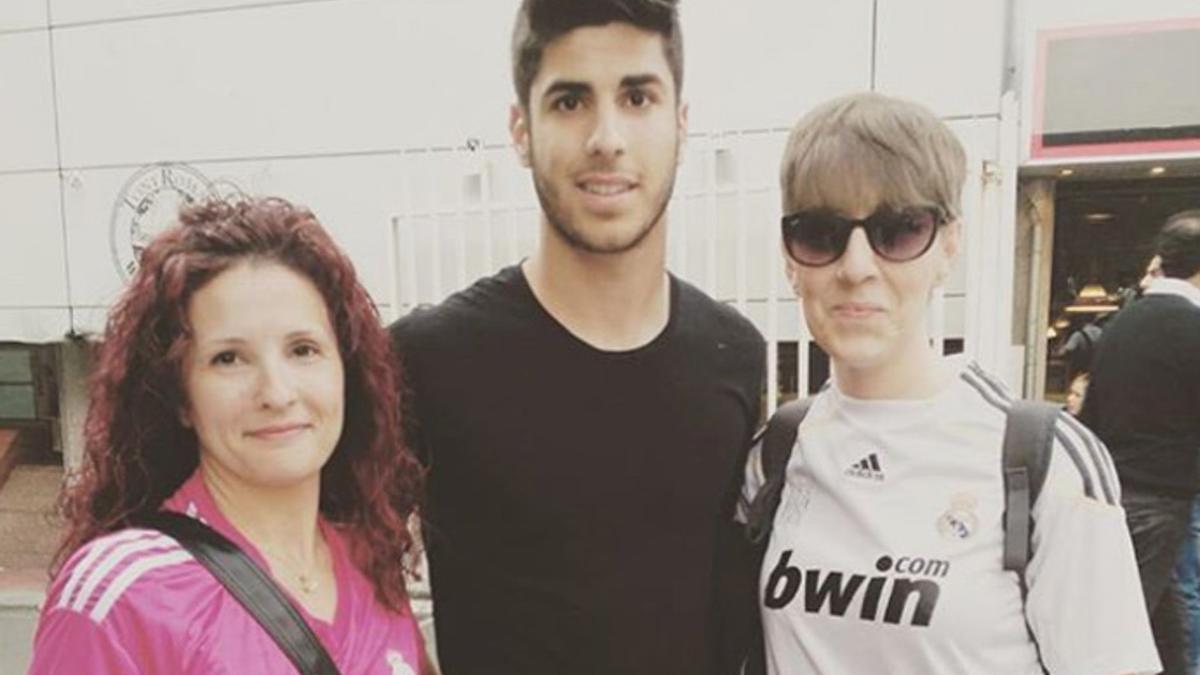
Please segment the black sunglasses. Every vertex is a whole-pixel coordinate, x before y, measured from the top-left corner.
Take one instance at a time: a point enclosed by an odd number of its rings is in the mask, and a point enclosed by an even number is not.
[[[922,256],[932,245],[939,226],[948,222],[944,211],[935,207],[909,207],[898,209],[881,207],[866,218],[859,220],[846,218],[828,209],[808,209],[785,215],[782,219],[782,234],[787,254],[798,264],[815,267],[831,264],[844,254],[853,229],[862,226],[871,248],[880,257],[891,262],[907,262]]]

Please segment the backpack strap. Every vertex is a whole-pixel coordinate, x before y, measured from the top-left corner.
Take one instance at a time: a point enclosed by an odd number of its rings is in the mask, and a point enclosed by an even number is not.
[[[805,397],[784,404],[772,415],[767,424],[756,436],[751,451],[758,448],[765,481],[753,498],[748,510],[747,534],[751,542],[765,545],[771,530],[775,513],[780,503],[786,470],[796,439],[798,428],[812,404],[813,397]]]
[[[199,520],[177,513],[161,511],[138,520],[138,525],[157,530],[176,540],[232,594],[270,635],[302,675],[340,675],[340,671],[307,623],[265,572],[234,543]]]
[[[1054,404],[1038,401],[1013,401],[1007,413],[1004,439],[1002,448],[1005,496],[1003,555],[1004,570],[1016,572],[1023,605],[1029,592],[1024,570],[1032,554],[1032,509],[1038,498],[1047,474],[1060,408]],[[1026,630],[1034,646],[1043,673],[1048,673],[1039,644],[1027,619]]]
[[[1017,572],[1023,578],[1026,565],[1031,555],[1032,511],[1046,477],[1054,436],[1055,426],[1060,410],[1056,405],[1047,402],[1018,400],[1013,402],[1007,414],[1003,445],[1002,459],[1005,497],[1003,563],[1006,570]]]

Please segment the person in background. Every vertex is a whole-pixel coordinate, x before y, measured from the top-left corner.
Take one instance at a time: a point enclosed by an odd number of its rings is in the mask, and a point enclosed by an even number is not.
[[[1079,374],[1088,372],[1098,344],[1102,336],[1104,320],[1106,316],[1097,315],[1078,329],[1071,333],[1065,342],[1057,350],[1056,357],[1065,358],[1067,365],[1067,377],[1073,381]]]
[[[1075,376],[1072,380],[1069,386],[1066,399],[1065,406],[1066,411],[1077,418],[1080,415],[1086,395],[1089,382],[1089,374],[1085,371]]]
[[[966,154],[954,133],[928,108],[871,92],[837,98],[812,109],[793,128],[781,162],[782,242],[789,276],[813,339],[830,355],[833,377],[815,398],[797,432],[762,563],[759,598],[769,674],[920,673],[924,675],[1075,673],[1085,675],[1156,672],[1158,668],[1116,480],[1102,444],[1069,414],[1059,413],[1042,491],[1033,506],[1032,556],[1023,578],[1003,567],[1002,439],[1012,396],[997,378],[964,358],[945,358],[930,338],[928,316],[931,293],[950,273],[962,241],[961,193],[966,174]],[[749,505],[765,481],[759,453],[751,452],[743,504]]]
[[[665,270],[667,209],[686,132],[682,43],[675,0],[524,0],[519,8],[512,41],[514,103],[509,126],[518,158],[530,171],[541,209],[538,245],[531,257],[448,298],[440,306],[403,317],[391,329],[412,393],[413,444],[430,468],[427,538],[439,662],[445,675],[701,675],[737,672],[753,613],[747,564],[734,558],[747,548],[732,518],[742,463],[758,421],[766,347],[751,322]]]
[[[1155,254],[1148,263],[1143,276],[1138,282],[1139,291],[1144,294],[1145,292],[1154,281],[1162,277],[1162,261],[1160,255]]]
[[[83,469],[62,498],[67,530],[36,634],[31,673],[295,673],[283,651],[229,591],[173,539],[136,523],[162,509],[196,518],[235,543],[282,589],[342,672],[411,675],[427,672],[421,638],[405,594],[405,569],[415,547],[406,525],[422,491],[422,470],[401,442],[394,361],[377,312],[347,257],[336,247],[312,213],[276,198],[232,203],[215,201],[184,210],[177,225],[157,236],[142,253],[137,271],[110,314],[92,378]]]
[[[1189,673],[1189,637],[1178,588],[1172,580],[1195,510],[1196,495],[1200,488],[1200,209],[1171,215],[1156,238],[1155,251],[1162,274],[1157,279],[1150,273],[1143,297],[1123,310],[1108,325],[1094,360],[1089,391],[1080,417],[1109,447],[1122,485],[1123,499],[1159,653],[1168,675]]]

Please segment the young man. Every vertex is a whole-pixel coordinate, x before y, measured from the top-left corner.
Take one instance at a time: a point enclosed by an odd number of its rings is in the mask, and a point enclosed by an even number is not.
[[[740,537],[730,520],[745,450],[758,421],[765,345],[751,323],[665,271],[666,211],[686,130],[686,106],[680,102],[683,51],[674,1],[664,0],[524,0],[513,37],[513,73],[518,102],[512,109],[509,129],[520,160],[530,168],[542,209],[539,245],[532,257],[455,295],[435,309],[413,313],[391,327],[412,393],[413,443],[430,466],[427,535],[439,657],[446,675],[700,674],[736,671],[724,661],[739,613],[721,604],[744,592],[738,603],[751,610],[753,591],[736,588]]]

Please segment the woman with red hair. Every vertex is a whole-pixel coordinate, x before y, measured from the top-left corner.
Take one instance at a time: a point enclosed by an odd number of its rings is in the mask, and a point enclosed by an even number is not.
[[[275,198],[233,202],[211,202],[183,211],[179,224],[156,238],[143,252],[137,273],[111,312],[92,378],[84,465],[62,498],[69,529],[52,569],[54,577],[36,635],[32,673],[124,673],[293,672],[293,663],[254,616],[179,541],[143,524],[170,512],[191,516],[237,545],[276,584],[341,672],[416,675],[427,667],[420,635],[408,606],[404,573],[413,563],[414,543],[407,527],[423,485],[419,465],[400,440],[397,374],[377,312],[348,259],[333,243],[311,212]]]

